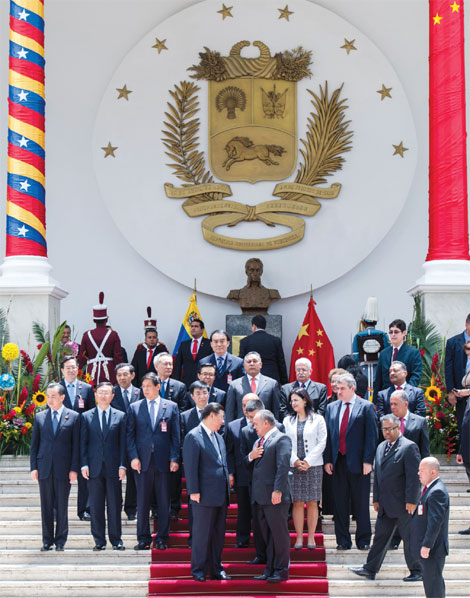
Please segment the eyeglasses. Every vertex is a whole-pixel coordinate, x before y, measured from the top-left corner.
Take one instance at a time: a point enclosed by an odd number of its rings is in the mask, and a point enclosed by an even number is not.
[[[393,330],[389,330],[389,335],[395,335],[402,334],[402,331],[398,329],[391,329]]]
[[[464,350],[466,351],[470,351],[470,346],[464,346]]]
[[[398,428],[400,426],[396,426],[392,427],[388,427],[386,428],[382,427],[382,432],[385,433],[389,433],[394,430]]]

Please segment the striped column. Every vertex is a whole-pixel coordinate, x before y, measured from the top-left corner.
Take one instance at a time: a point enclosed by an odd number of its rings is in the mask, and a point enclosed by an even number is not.
[[[9,79],[9,100],[7,183],[7,196],[6,257],[21,256],[47,257],[47,250],[45,224],[45,123],[44,54],[44,0],[10,0]]]

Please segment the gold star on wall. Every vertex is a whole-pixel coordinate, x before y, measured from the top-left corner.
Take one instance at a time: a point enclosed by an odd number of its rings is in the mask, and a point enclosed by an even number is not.
[[[304,353],[304,349],[299,347],[297,350],[297,352],[300,356],[301,355]]]
[[[394,155],[400,155],[403,159],[404,155],[404,152],[409,150],[407,149],[409,148],[404,147],[402,141],[400,141],[399,145],[396,145],[392,144],[395,150],[393,154]]]
[[[233,19],[233,15],[231,13],[233,6],[227,7],[226,8],[225,4],[222,4],[222,9],[218,11],[217,12],[217,13],[222,15],[223,20],[225,20],[226,17],[232,17]]]
[[[317,341],[316,342],[317,347],[321,348],[323,345],[322,341],[319,340]]]
[[[308,332],[307,331],[309,325],[308,323],[304,325],[303,325],[300,330],[298,336],[298,340],[299,340],[304,336],[309,336]]]
[[[450,6],[452,9],[452,13],[457,12],[458,14],[460,6],[454,0],[454,4],[450,5]]]
[[[309,351],[309,355],[312,356],[315,354],[315,350],[311,349]]]
[[[165,39],[161,41],[157,38],[154,39],[156,39],[156,43],[151,47],[157,49],[159,54],[160,54],[162,50],[168,50],[168,49],[165,44],[167,40]]]
[[[323,331],[322,329],[318,329],[317,331],[317,335],[319,336],[323,336]]]
[[[439,16],[437,12],[436,15],[433,17],[434,25],[439,24],[443,17]]]
[[[344,39],[345,43],[342,47],[341,45],[341,49],[345,49],[348,55],[353,50],[357,50],[357,49],[354,45],[355,39],[354,39],[350,41],[345,38]]]
[[[101,149],[105,152],[104,157],[105,158],[109,156],[115,157],[114,151],[115,152],[118,148],[117,146],[113,147],[110,142],[107,143],[109,144],[105,147],[101,147]]]
[[[382,88],[381,90],[377,90],[377,93],[381,95],[381,101],[382,101],[386,98],[392,98],[390,92],[392,89],[392,87],[388,88],[383,84],[382,83]]]
[[[131,92],[132,94],[132,90],[128,90],[126,84],[123,84],[125,85],[121,88],[116,88],[116,91],[120,92],[117,99],[124,98],[128,101],[128,96]]]
[[[293,11],[289,11],[288,6],[287,4],[284,9],[277,8],[279,9],[276,9],[280,12],[279,19],[285,18],[288,22],[289,20],[289,16],[295,13]]]

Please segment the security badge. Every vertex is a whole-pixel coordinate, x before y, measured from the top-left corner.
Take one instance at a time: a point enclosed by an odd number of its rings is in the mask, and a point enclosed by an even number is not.
[[[168,430],[167,422],[164,417],[161,423],[161,431],[162,433],[166,433]],[[162,409],[166,409],[167,406],[164,402],[162,405]]]
[[[419,515],[423,515],[424,510],[423,506],[424,505],[420,503],[418,506],[418,509],[417,514]]]
[[[233,378],[231,373],[230,372],[227,376],[227,383],[229,384],[231,383]]]
[[[79,396],[78,399],[78,408],[80,409],[84,409],[85,407],[85,402],[83,398]]]

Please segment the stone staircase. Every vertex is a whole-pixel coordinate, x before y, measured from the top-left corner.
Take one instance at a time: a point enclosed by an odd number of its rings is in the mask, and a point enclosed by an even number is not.
[[[69,515],[69,538],[64,553],[38,552],[42,543],[38,486],[29,477],[29,459],[4,456],[0,460],[0,594],[2,598],[25,597],[72,597],[95,598],[101,596],[109,598],[147,597],[151,552],[134,552],[133,547],[136,542],[136,524],[123,517],[123,540],[127,550],[119,553],[109,549],[99,553],[92,553],[94,543],[89,530],[89,523],[79,521],[76,514],[76,485],[72,486]],[[405,583],[400,580],[407,574],[402,549],[388,552],[385,562],[375,581],[362,580],[348,571],[348,567],[363,564],[366,554],[355,549],[345,553],[336,551],[333,524],[328,516],[323,522],[330,596],[340,598],[353,597],[424,596],[422,583]],[[466,492],[468,485],[463,467],[446,464],[444,460],[440,474],[451,494],[451,516],[449,532],[451,552],[446,562],[445,575],[448,598],[470,595],[470,536],[461,536],[457,532],[470,526],[470,493]],[[375,515],[371,507],[371,516]]]

